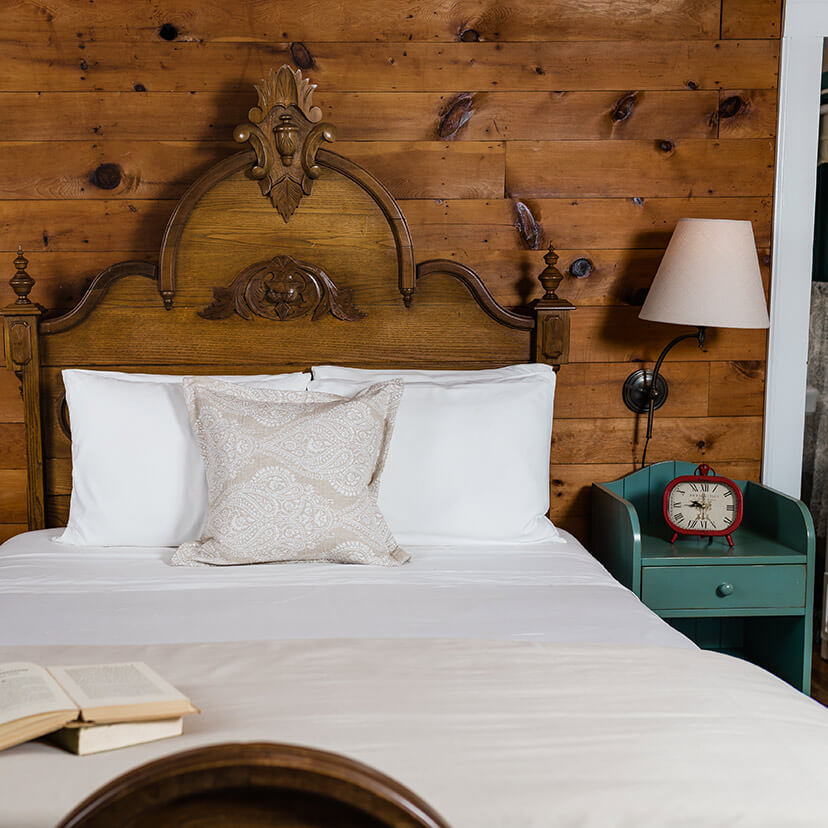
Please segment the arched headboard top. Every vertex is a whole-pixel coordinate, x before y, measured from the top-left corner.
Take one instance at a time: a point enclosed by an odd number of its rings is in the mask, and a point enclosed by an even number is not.
[[[323,147],[336,141],[336,130],[333,124],[321,121],[322,111],[311,103],[316,86],[303,77],[300,70],[284,65],[277,71],[273,70],[255,86],[259,102],[248,111],[248,123],[237,125],[233,135],[235,142],[248,145],[248,149],[226,159],[213,167],[192,184],[176,206],[167,225],[160,252],[159,291],[167,308],[171,307],[174,301],[179,260],[179,249],[193,213],[208,193],[233,176],[243,175],[258,182],[262,197],[266,197],[285,224],[290,222],[303,200],[312,194],[314,183],[328,171],[332,176],[347,179],[367,194],[390,227],[396,252],[399,290],[408,305],[416,286],[416,274],[412,241],[404,215],[392,195],[374,176],[354,162]]]

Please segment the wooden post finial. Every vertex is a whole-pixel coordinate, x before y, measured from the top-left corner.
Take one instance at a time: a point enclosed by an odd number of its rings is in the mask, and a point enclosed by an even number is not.
[[[544,295],[533,303],[536,318],[535,339],[535,361],[553,365],[557,369],[569,360],[570,312],[575,307],[567,300],[558,297],[556,291],[564,277],[556,266],[559,256],[555,251],[554,245],[550,243],[548,250],[544,257],[546,268],[539,274],[538,278],[545,291]]]
[[[22,248],[19,244],[17,255],[13,263],[16,269],[15,273],[9,282],[10,285],[18,297],[15,304],[20,305],[28,305],[32,304],[28,296],[36,282],[27,272],[28,260],[24,257]]]
[[[544,257],[547,266],[540,274],[538,278],[545,291],[543,298],[545,300],[557,300],[558,298],[556,291],[563,279],[563,275],[555,265],[560,257],[555,251],[554,246],[551,242]]]

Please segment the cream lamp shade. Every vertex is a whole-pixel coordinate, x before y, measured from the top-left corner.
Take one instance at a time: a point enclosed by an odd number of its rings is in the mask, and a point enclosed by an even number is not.
[[[746,328],[768,328],[769,320],[751,221],[681,218],[676,226],[639,316],[642,320],[703,327]]]

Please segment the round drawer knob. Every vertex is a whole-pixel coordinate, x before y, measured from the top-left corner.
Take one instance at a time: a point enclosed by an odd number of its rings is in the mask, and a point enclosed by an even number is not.
[[[726,597],[730,595],[734,592],[734,586],[731,584],[726,582],[719,585],[716,590],[717,595],[721,597]]]

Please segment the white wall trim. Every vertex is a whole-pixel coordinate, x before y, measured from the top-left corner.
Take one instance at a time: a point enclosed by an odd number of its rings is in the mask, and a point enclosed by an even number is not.
[[[828,37],[828,2],[824,0],[786,0],[785,5],[783,33],[785,37]]]
[[[800,495],[801,483],[810,303],[823,38],[828,36],[828,3],[821,0],[790,0],[786,3],[779,78],[779,105],[773,221],[773,243],[767,376],[765,407],[762,483],[796,497]]]

